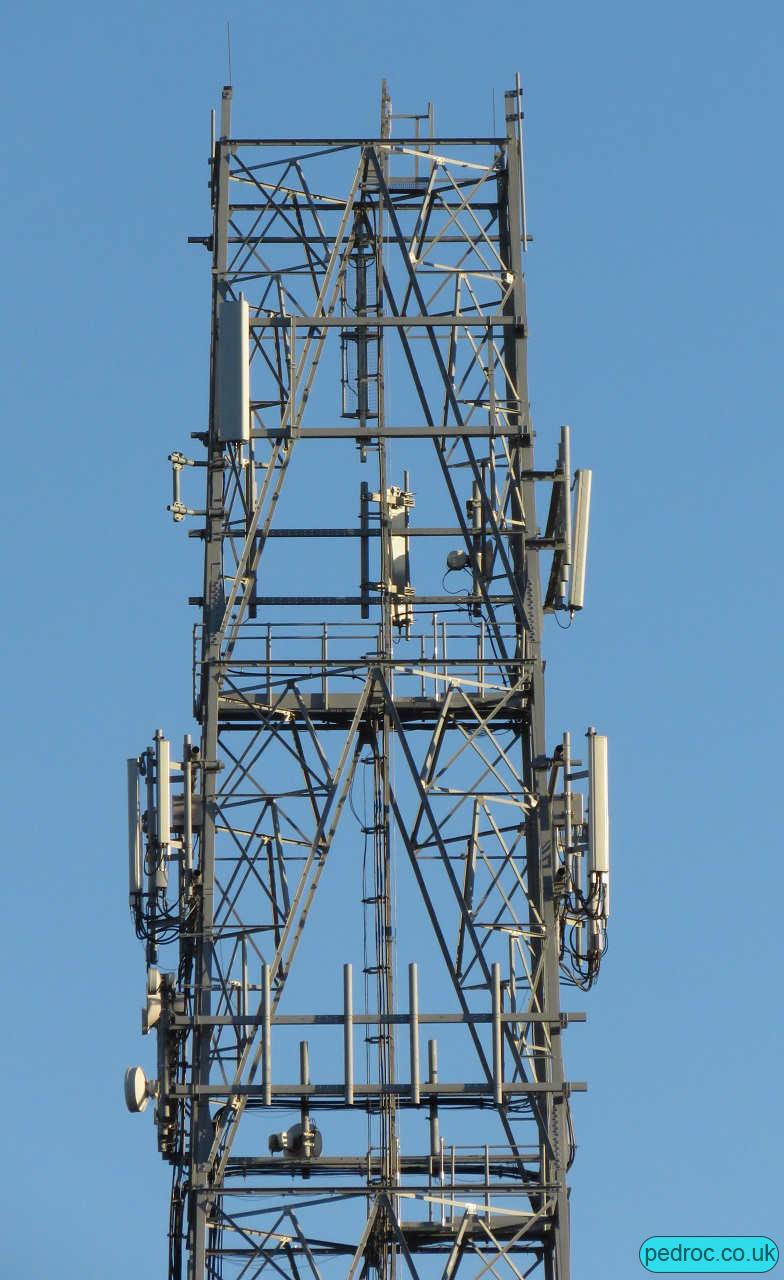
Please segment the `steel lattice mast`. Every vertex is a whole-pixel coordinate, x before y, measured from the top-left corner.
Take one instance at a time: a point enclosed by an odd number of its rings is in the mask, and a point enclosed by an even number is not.
[[[561,1040],[570,1018],[560,1010],[561,982],[591,986],[604,949],[609,887],[605,738],[589,729],[585,764],[573,758],[569,734],[547,749],[542,650],[543,613],[582,607],[591,472],[571,472],[569,428],[562,428],[555,465],[536,470],[527,388],[521,89],[506,94],[502,137],[434,137],[432,113],[397,118],[384,88],[378,138],[232,139],[228,88],[210,161],[214,231],[201,239],[213,256],[210,412],[200,460],[173,453],[173,512],[204,545],[204,578],[194,652],[194,706],[201,737],[175,753],[163,732],[129,767],[131,909],[149,962],[143,1029],[157,1034],[157,1079],[130,1068],[125,1099],[137,1111],[153,1096],[160,1151],[173,1168],[169,1277],[416,1277],[569,1275],[568,1172],[574,1144]],[[186,507],[179,482],[191,466],[206,471],[204,508]],[[535,488],[549,489],[546,525],[536,523]]]

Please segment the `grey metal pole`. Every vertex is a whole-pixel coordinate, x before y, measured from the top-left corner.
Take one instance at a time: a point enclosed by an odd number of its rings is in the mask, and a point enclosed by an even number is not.
[[[522,205],[522,165],[519,137],[520,87],[505,96],[507,152],[504,235],[513,280],[509,308],[516,321],[513,333],[504,332],[505,351],[518,407],[521,442],[514,450],[515,493],[519,495],[514,510],[521,527],[536,527],[536,498],[533,480],[528,478],[534,467],[533,440],[527,381],[527,317],[522,259],[525,214]],[[531,1035],[537,1050],[537,1077],[562,1087],[564,1078],[558,1017],[560,1010],[558,937],[554,909],[553,834],[548,806],[537,807],[527,832],[528,891],[535,933],[540,921],[544,937],[532,942],[532,970],[539,976],[535,988],[539,1006],[554,1021],[552,1031],[534,1023]],[[524,783],[534,795],[547,793],[547,746],[545,722],[544,669],[541,651],[543,624],[539,553],[527,546],[523,532],[512,548],[515,570],[526,593],[528,615],[519,619],[519,648],[533,661],[533,685],[527,731],[522,741]],[[567,1098],[564,1090],[555,1103],[549,1093],[536,1109],[540,1128],[540,1160],[556,1188],[557,1211],[552,1238],[544,1253],[546,1280],[569,1280],[570,1260],[568,1195],[564,1160]]]
[[[196,942],[195,1004],[202,1019],[210,1017],[212,997],[216,798],[220,645],[218,637],[225,597],[223,579],[223,508],[224,462],[217,421],[217,356],[216,345],[218,302],[224,296],[228,237],[230,153],[226,142],[231,132],[231,87],[223,88],[221,106],[221,139],[216,145],[214,165],[214,202],[212,328],[207,498],[204,569],[202,663],[200,689],[203,814],[200,850],[200,895],[199,926]],[[206,1236],[211,1204],[208,1189],[208,1161],[214,1131],[207,1093],[197,1095],[192,1109],[191,1142],[193,1164],[189,1205],[189,1280],[204,1280],[206,1273]],[[211,1074],[211,1035],[208,1027],[196,1027],[193,1038],[193,1079],[196,1086],[208,1085]]]
[[[344,964],[343,970],[344,978],[344,1059],[345,1101],[348,1106],[354,1106],[354,1057],[353,1034],[353,981],[351,964]]]
[[[410,1070],[411,1098],[414,1105],[419,1105],[420,1099],[419,1031],[418,971],[416,963],[410,963],[409,968],[409,1000]]]

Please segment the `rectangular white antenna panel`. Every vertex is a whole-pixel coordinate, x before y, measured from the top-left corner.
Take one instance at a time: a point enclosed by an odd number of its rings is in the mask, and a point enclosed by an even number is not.
[[[138,763],[136,758],[128,758],[127,764],[128,812],[129,868],[129,895],[133,906],[133,899],[142,893],[142,870],[141,831],[138,778]]]
[[[569,610],[577,610],[583,607],[584,599],[590,508],[592,474],[591,470],[582,470],[578,469],[575,473],[576,500],[575,507],[575,515],[572,538],[572,553],[573,563],[570,587]]]
[[[563,470],[564,482],[564,566],[572,565],[572,523],[571,500],[571,452],[570,429],[569,425],[562,425],[561,430],[560,461]]]
[[[608,736],[590,730],[587,735],[588,743],[589,807],[589,873],[601,874],[605,887],[606,914],[609,913],[609,808],[608,781]]]
[[[222,300],[218,305],[217,375],[219,439],[224,442],[247,442],[250,438],[249,338],[249,308],[247,300],[241,296],[239,300]]]
[[[158,843],[161,847],[168,846],[171,840],[171,784],[170,780],[171,764],[170,741],[160,734],[155,735],[156,758],[157,788],[156,833]]]

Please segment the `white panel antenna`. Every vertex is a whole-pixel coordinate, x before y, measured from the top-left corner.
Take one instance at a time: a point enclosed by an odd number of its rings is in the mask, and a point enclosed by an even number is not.
[[[143,890],[142,867],[141,829],[139,794],[139,777],[138,760],[134,757],[127,760],[128,812],[129,872],[129,897],[132,908]]]
[[[171,843],[171,797],[170,778],[171,764],[170,741],[163,736],[162,730],[158,730],[155,735],[157,788],[156,825],[156,837],[159,845],[163,848]]]
[[[168,848],[171,842],[171,749],[169,740],[163,736],[163,730],[157,730],[154,736],[155,746],[156,784],[155,830],[157,849],[157,856],[152,889],[165,890],[168,882],[167,863]]]
[[[609,878],[610,872],[609,853],[608,737],[591,729],[587,730],[588,748],[589,814],[588,850],[589,854],[589,878],[600,877],[603,890],[603,915],[606,920],[609,914]]]
[[[241,294],[239,300],[222,300],[218,307],[218,340],[217,344],[218,384],[218,417],[219,439],[224,442],[247,442],[250,438],[249,333],[249,307],[247,301]]]
[[[575,473],[575,484],[576,494],[572,552],[573,561],[570,588],[569,607],[570,611],[575,611],[583,608],[584,600],[587,552],[590,512],[592,470],[578,469]]]
[[[566,595],[566,581],[572,562],[572,522],[571,499],[571,450],[570,429],[569,425],[562,425],[561,430],[561,438],[559,454],[559,460],[563,475],[564,551],[562,561],[562,583],[559,594],[561,599]]]

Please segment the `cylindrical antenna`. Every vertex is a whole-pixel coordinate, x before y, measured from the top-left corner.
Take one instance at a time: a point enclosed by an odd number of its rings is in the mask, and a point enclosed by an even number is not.
[[[262,1068],[263,1097],[264,1105],[269,1106],[272,1100],[272,1081],[271,1077],[272,1067],[271,1040],[271,1007],[270,974],[269,965],[265,962],[262,966],[262,1043],[263,1047]]]
[[[410,1031],[410,1075],[411,1097],[413,1103],[419,1106],[420,1098],[419,1034],[418,972],[416,963],[410,963],[409,968],[409,1009]]]
[[[496,1105],[501,1106],[503,1102],[503,1057],[501,1007],[501,966],[497,962],[492,965],[492,1052],[494,1091],[494,1098]]]
[[[304,1154],[309,1157],[312,1153],[312,1131],[310,1123],[308,1094],[304,1091],[310,1084],[309,1049],[309,1044],[306,1039],[299,1042],[300,1070],[300,1083],[303,1089],[300,1099],[300,1107],[302,1131],[302,1138],[304,1146]]]
[[[186,878],[192,870],[193,840],[193,778],[192,745],[191,734],[185,734],[183,744],[183,760],[182,764],[183,782],[183,872]]]
[[[476,598],[472,608],[475,616],[481,612],[479,601],[485,570],[482,547],[483,541],[484,510],[483,509],[482,492],[478,481],[474,480],[472,484],[472,496],[468,505],[471,519],[473,560],[472,565],[472,595]]]
[[[430,1094],[429,1115],[430,1139],[430,1149],[431,1157],[438,1158],[440,1151],[439,1123],[437,1093]],[[429,1039],[428,1044],[428,1080],[431,1085],[438,1085],[438,1048],[436,1039]]]
[[[387,79],[383,78],[381,84],[381,114],[380,125],[382,138],[387,138],[391,136],[391,127],[392,109],[391,98],[389,93]]]
[[[527,251],[528,242],[526,197],[524,165],[523,135],[522,87],[519,71],[515,75],[515,89],[517,124],[517,134],[519,165],[519,177],[521,212],[522,236],[522,246],[523,252]]]
[[[569,610],[573,612],[582,608],[584,603],[587,550],[590,514],[592,471],[579,469],[575,472],[576,506],[573,534],[573,562],[570,586]]]
[[[353,981],[351,964],[344,964],[343,970],[344,982],[344,1064],[345,1100],[347,1105],[354,1105],[354,1065],[353,1042],[353,996],[352,991]]]
[[[229,139],[231,128],[231,113],[232,91],[231,85],[227,85],[223,87],[221,95],[221,119],[220,126],[222,139]]]
[[[247,1020],[249,1004],[249,988],[247,934],[243,932],[240,939],[241,945],[241,990],[240,1013],[242,1023],[238,1044],[243,1043],[248,1034]]]

